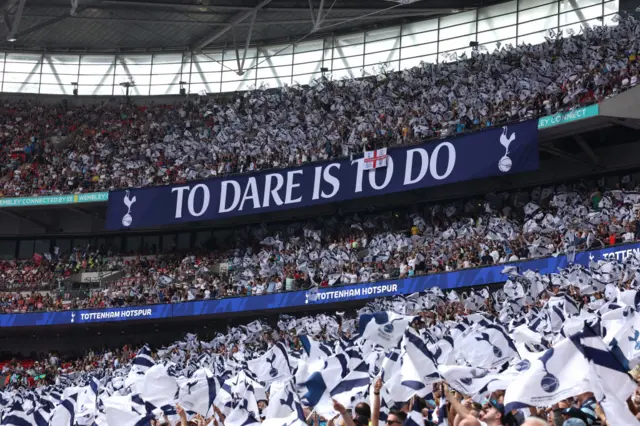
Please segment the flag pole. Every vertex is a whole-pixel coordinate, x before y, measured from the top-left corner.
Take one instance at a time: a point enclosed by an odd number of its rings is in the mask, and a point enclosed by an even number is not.
[[[309,415],[308,417],[307,415],[306,421],[308,422],[315,413],[315,408]]]

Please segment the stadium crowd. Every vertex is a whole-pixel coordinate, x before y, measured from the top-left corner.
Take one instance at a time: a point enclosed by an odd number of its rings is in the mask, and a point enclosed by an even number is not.
[[[0,262],[0,313],[158,303],[272,292],[403,277],[502,263],[511,278],[498,290],[474,288],[462,293],[431,288],[425,292],[373,300],[358,312],[338,312],[294,317],[282,314],[276,325],[256,320],[201,342],[195,334],[153,352],[150,347],[93,350],[80,359],[62,359],[53,353],[39,360],[0,362],[0,425],[15,426],[206,426],[501,426],[634,426],[640,418],[640,313],[640,255],[634,252],[619,260],[593,260],[588,266],[574,265],[550,275],[514,269],[509,262],[640,240],[640,193],[628,177],[616,188],[605,190],[580,185],[543,188],[410,212],[364,215],[290,225],[277,234],[265,226],[243,231],[230,247],[180,253],[139,255],[132,260],[103,248],[78,247],[70,253],[42,253],[29,260]],[[635,43],[640,27],[631,17],[612,27],[596,27],[568,39],[553,33],[545,45],[510,47],[490,55],[474,52],[471,58],[366,79],[336,82],[322,81],[312,87],[247,93],[224,104],[204,97],[173,107],[98,106],[78,108],[36,106],[26,103],[6,105],[0,113],[1,186],[4,197],[91,191],[169,183],[332,158],[384,145],[410,143],[541,115],[606,98],[638,83]],[[124,276],[84,298],[70,299],[37,288],[54,286],[74,273],[90,270],[123,272]]]
[[[51,425],[225,425],[331,425],[482,426],[546,426],[636,425],[640,417],[639,352],[636,348],[640,255],[633,253],[622,261],[599,260],[586,267],[575,265],[548,276],[531,271],[520,272],[510,268],[508,281],[498,291],[476,288],[463,293],[432,288],[423,293],[373,300],[357,312],[309,315],[298,318],[282,314],[276,324],[259,321],[232,327],[207,342],[190,333],[182,340],[153,352],[149,347],[91,350],[82,359],[65,360],[52,353],[36,361],[6,361],[0,371],[0,425],[40,425],[43,419]]]
[[[634,42],[640,31],[633,18],[619,20],[616,26],[586,28],[581,34],[569,37],[549,31],[547,42],[539,45],[504,46],[492,53],[474,51],[470,58],[451,56],[441,63],[361,79],[336,81],[322,80],[309,87],[288,87],[271,91],[254,91],[237,95],[226,101],[201,96],[173,106],[161,105],[144,106],[104,104],[78,107],[38,105],[26,101],[5,103],[0,111],[0,194],[7,197],[88,192],[174,183],[215,176],[302,164],[306,162],[339,157],[379,147],[413,143],[545,115],[600,101],[636,85],[639,67]]]
[[[234,233],[231,247],[123,257],[123,253],[113,253],[107,248],[78,247],[70,254],[61,254],[57,250],[23,262],[7,261],[0,264],[0,312],[6,313],[167,303],[235,296],[252,296],[292,290],[415,276],[511,262],[640,240],[640,194],[629,176],[624,176],[615,190],[600,190],[581,183],[571,186],[550,187],[489,196],[484,199],[442,206],[429,206],[423,213],[377,213],[288,225],[274,235],[265,225]],[[68,297],[56,291],[56,285],[74,272],[95,271],[122,271],[123,276],[94,290],[86,297]]]

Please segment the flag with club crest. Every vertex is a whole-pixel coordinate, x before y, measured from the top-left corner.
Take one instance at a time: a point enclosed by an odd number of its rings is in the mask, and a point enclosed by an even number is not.
[[[263,355],[247,362],[249,370],[253,372],[257,380],[264,383],[270,383],[276,381],[285,380],[291,377],[291,368],[288,355],[286,349],[282,343],[278,342]]]
[[[379,312],[372,314],[364,314],[359,317],[359,333],[363,340],[379,345],[386,349],[392,348],[400,342],[405,330],[415,317],[411,316],[405,316],[390,312]]]

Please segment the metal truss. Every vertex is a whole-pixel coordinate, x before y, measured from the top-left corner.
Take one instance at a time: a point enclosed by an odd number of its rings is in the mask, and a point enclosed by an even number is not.
[[[313,26],[312,32],[316,32],[319,28],[323,21],[326,16],[322,16],[324,5],[324,0],[320,0],[320,4],[318,9],[317,14],[314,14],[313,0],[308,0],[310,13]]]
[[[232,13],[246,11],[253,11],[255,7],[246,6],[222,5],[202,5],[179,3],[147,1],[127,0],[101,0],[103,1],[90,3],[86,8],[97,9],[138,7],[147,10],[178,11],[190,14],[209,14]],[[264,10],[270,12],[293,13],[305,12],[307,8],[302,6],[296,7],[285,7],[276,6],[272,7],[265,7]],[[380,9],[369,7],[341,7],[335,11],[350,13],[358,13],[367,14]],[[49,8],[59,6],[59,4],[52,4],[52,0],[30,0],[29,7],[44,7]],[[406,10],[418,13],[432,13],[435,8],[423,8],[411,7]]]
[[[202,39],[192,44],[193,48],[192,50],[197,52],[202,50],[205,47],[221,37],[228,32],[233,30],[236,25],[250,17],[252,17],[252,23],[248,32],[248,36],[245,45],[248,47],[250,43],[251,37],[256,15],[258,11],[273,1],[271,0],[263,0],[251,10],[250,10],[236,14],[227,25]],[[245,50],[245,57],[246,55],[246,48]],[[240,68],[238,71],[241,72]]]
[[[103,0],[94,0],[89,2],[79,5],[72,4],[69,12],[60,15],[47,20],[39,24],[14,34],[14,38],[16,39],[48,27],[64,20],[70,17],[75,17],[80,15],[83,11],[92,7],[100,4]],[[23,3],[27,0],[21,0]],[[30,3],[30,7],[32,6]]]
[[[7,40],[11,42],[16,41],[16,34],[19,27],[23,12],[26,0],[10,0],[5,6],[2,11],[2,18],[5,26],[7,30]]]

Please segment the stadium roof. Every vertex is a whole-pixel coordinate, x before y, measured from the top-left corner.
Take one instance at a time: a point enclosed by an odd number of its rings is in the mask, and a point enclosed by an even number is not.
[[[302,38],[313,39],[329,34],[338,34],[363,29],[382,28],[497,3],[501,0],[70,0],[0,0],[2,25],[0,25],[0,50],[93,53],[175,51],[199,51],[204,49],[235,46],[240,51],[248,45],[270,44],[282,42],[292,43]]]

